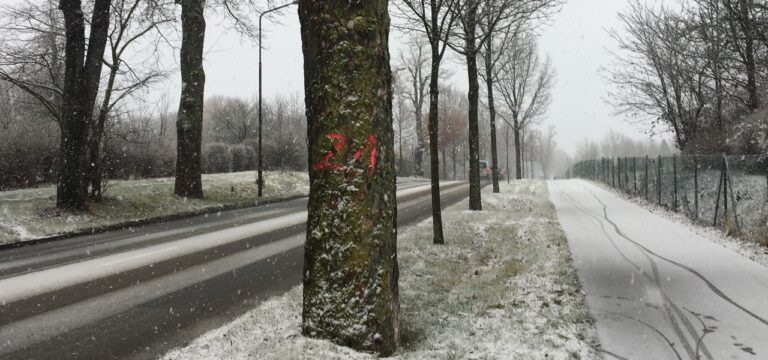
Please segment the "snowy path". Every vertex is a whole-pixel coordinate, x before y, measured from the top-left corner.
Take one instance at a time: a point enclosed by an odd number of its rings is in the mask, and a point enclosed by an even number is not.
[[[581,180],[549,182],[550,196],[569,242],[580,279],[584,285],[590,310],[596,319],[602,347],[606,359],[768,359],[768,269],[698,235],[684,225],[672,222],[601,188]]]

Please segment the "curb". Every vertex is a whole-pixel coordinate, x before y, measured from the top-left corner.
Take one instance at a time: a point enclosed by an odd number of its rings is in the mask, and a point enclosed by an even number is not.
[[[19,241],[0,244],[0,251],[42,244],[79,236],[98,234],[116,230],[153,224],[162,222],[182,219],[224,211],[237,210],[256,207],[295,200],[308,197],[308,195],[295,195],[286,197],[253,202],[232,204],[211,207],[194,211],[183,212],[169,215],[136,220],[131,220],[114,224],[97,227],[93,227],[46,237],[38,238],[26,241]]]

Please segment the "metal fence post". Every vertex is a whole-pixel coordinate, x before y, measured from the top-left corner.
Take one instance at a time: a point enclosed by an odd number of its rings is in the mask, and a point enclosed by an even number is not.
[[[718,185],[718,190],[716,199],[715,210],[714,218],[713,222],[713,226],[717,226],[717,220],[719,212],[721,195],[724,175],[724,171],[721,167],[721,174]]]
[[[694,188],[695,194],[694,192],[695,197],[694,201],[695,211],[695,220],[699,221],[699,193],[698,170],[698,160],[697,156],[694,156]]]
[[[662,158],[659,154],[658,161],[657,184],[658,190],[657,188],[658,196],[658,204],[661,205],[662,203]]]
[[[678,183],[677,162],[677,155],[673,153],[673,174],[674,180],[673,178],[674,188],[673,210],[676,211],[678,210]]]
[[[728,216],[728,171],[727,164],[725,158],[725,156],[723,156],[722,164],[723,172],[723,192],[724,198],[723,196],[724,202],[724,221],[726,221]]]
[[[636,161],[636,157],[633,157],[632,160],[633,176],[634,192],[636,196],[637,190],[637,176]]]
[[[727,157],[724,156],[724,159],[726,171],[726,176],[727,186],[725,190],[726,192],[730,192],[730,195],[732,203],[732,208],[734,223],[737,229],[740,230],[741,228],[740,222],[738,217],[737,198],[733,192],[733,187],[732,182],[730,176],[730,168],[729,163]]]
[[[625,190],[628,192],[630,190],[629,181],[629,164],[628,157],[625,156],[624,158],[625,180]]]
[[[648,200],[649,196],[649,158],[646,154],[645,159],[645,179],[644,183],[645,193],[645,199]]]

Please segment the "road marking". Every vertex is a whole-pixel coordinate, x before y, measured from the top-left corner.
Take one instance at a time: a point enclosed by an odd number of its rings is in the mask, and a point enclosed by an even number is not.
[[[230,243],[289,227],[305,223],[307,218],[307,211],[296,213],[228,229],[216,231],[191,237],[121,253],[101,257],[0,280],[0,289],[4,289],[0,296],[0,304],[7,304],[27,298],[117,274],[174,258],[195,253]],[[121,261],[129,257],[131,261]]]
[[[162,297],[198,283],[205,281],[302,246],[305,238],[303,234],[260,246],[209,262],[197,265],[180,272],[168,274],[142,283],[138,285],[111,292],[40,314],[0,327],[0,355],[10,353],[88,324],[101,320],[142,304]]]

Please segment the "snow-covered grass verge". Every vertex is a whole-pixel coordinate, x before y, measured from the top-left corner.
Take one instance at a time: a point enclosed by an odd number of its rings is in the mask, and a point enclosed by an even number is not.
[[[443,213],[447,246],[431,245],[431,219],[400,231],[399,242],[402,346],[394,358],[401,359],[598,359],[596,333],[573,267],[565,236],[559,225],[544,181],[524,181],[502,186],[502,194],[484,193],[484,212],[466,212],[466,201],[449,208]],[[229,324],[205,334],[187,346],[170,352],[163,357],[167,360],[188,359],[372,359],[372,355],[355,352],[328,342],[303,337],[300,332],[302,293],[300,286],[283,295],[269,300]]]
[[[236,173],[203,175],[204,199],[187,199],[173,196],[174,178],[166,178],[139,180],[113,181],[108,184],[103,201],[89,204],[87,212],[74,214],[55,211],[55,187],[50,187],[0,192],[0,244],[18,241],[22,241],[120,224],[132,221],[152,219],[197,212],[230,206],[243,206],[256,203],[256,175],[254,171]],[[265,177],[264,200],[288,197],[307,194],[309,189],[308,174],[299,172],[266,172]]]
[[[641,197],[636,197],[599,182],[592,182],[608,191],[625,198],[631,202],[663,217],[684,225],[703,238],[721,245],[738,253],[745,257],[762,265],[768,267],[768,247],[758,242],[755,238],[748,236],[730,236],[723,229],[709,226],[701,222],[697,222],[680,212],[676,212],[665,206],[659,206],[656,202],[648,201]]]

